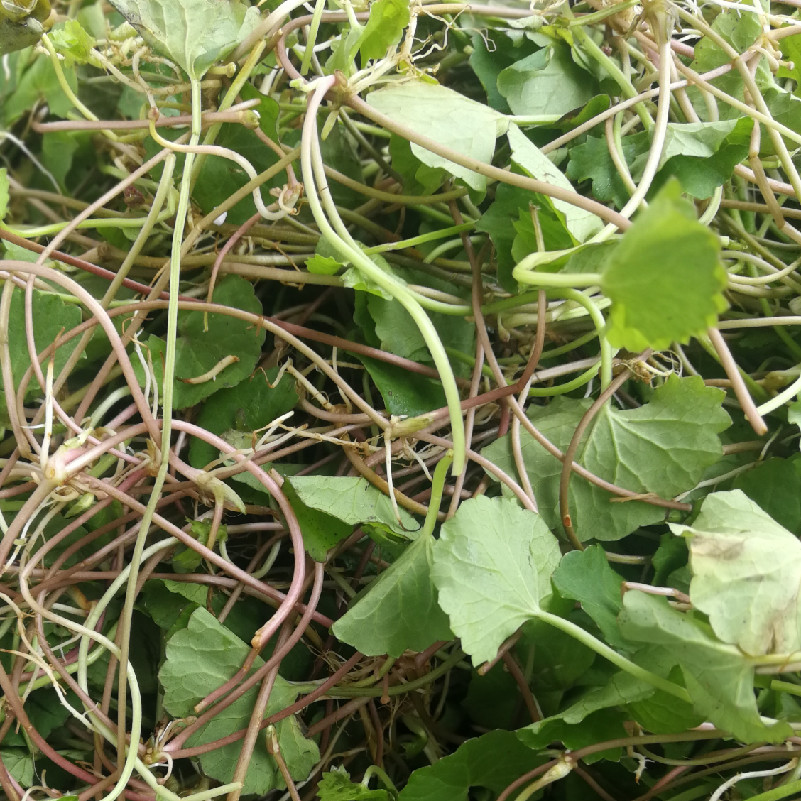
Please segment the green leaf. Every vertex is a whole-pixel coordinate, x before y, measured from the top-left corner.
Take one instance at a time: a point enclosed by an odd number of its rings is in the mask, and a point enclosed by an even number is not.
[[[389,801],[389,796],[387,790],[381,789],[371,790],[361,784],[357,784],[351,781],[347,770],[343,767],[335,767],[323,774],[317,788],[317,797],[322,801]]]
[[[592,196],[600,202],[609,203],[619,209],[623,207],[630,197],[630,193],[611,158],[606,138],[601,137],[588,137],[586,141],[571,148],[569,152],[569,158],[566,174],[569,179],[578,182],[591,181]],[[650,138],[647,132],[623,137],[621,144],[622,154],[627,164],[632,165],[637,157],[648,152],[650,145]]]
[[[433,363],[430,353],[422,335],[406,309],[396,300],[391,300],[371,294],[367,298],[367,308],[374,322],[374,329],[382,349],[402,357],[422,362]],[[474,352],[475,326],[465,318],[429,311],[429,316],[444,346],[465,353]],[[434,282],[429,281],[429,285],[436,289],[453,292],[453,288],[444,283],[439,286]],[[406,275],[409,282],[415,282],[416,275]],[[404,372],[408,381],[408,372]]]
[[[29,788],[34,784],[35,770],[34,761],[30,753],[27,748],[2,748],[0,751],[0,756],[6,771],[24,788]],[[2,52],[2,40],[0,40],[0,52]]]
[[[612,345],[638,351],[649,347],[659,350],[667,348],[674,342],[686,343],[692,337],[701,335],[717,322],[717,315],[728,307],[722,294],[727,285],[727,275],[720,261],[718,236],[696,220],[693,206],[681,198],[678,182],[672,181],[665,186],[647,209],[641,212],[610,256],[603,273],[602,290],[612,301],[608,339]]]
[[[610,567],[604,550],[598,545],[593,545],[582,551],[574,550],[564,555],[552,577],[552,583],[562,597],[580,602],[582,608],[592,619],[601,631],[606,643],[618,649],[622,643],[617,624],[617,617],[622,608],[621,577]]]
[[[520,130],[516,125],[510,123],[507,134],[512,151],[512,160],[532,177],[563,189],[574,191],[574,187],[564,175]],[[550,203],[565,217],[565,225],[577,242],[583,242],[602,228],[603,223],[596,215],[561,200],[551,198]]]
[[[218,391],[203,403],[196,422],[200,426],[232,443],[243,433],[249,434],[252,443],[269,424],[294,408],[298,402],[297,388],[291,375],[284,373],[279,379],[279,368],[275,367],[265,370],[258,370],[251,376],[235,386]],[[189,462],[200,469],[220,455],[218,449],[194,437],[189,448]]]
[[[597,94],[597,87],[590,75],[573,62],[569,46],[557,42],[517,62],[500,73],[497,82],[499,92],[508,102],[513,114],[525,116],[556,115],[560,116],[583,106]]]
[[[192,197],[204,214],[209,213],[242,187],[250,180],[246,172],[237,164],[227,159],[212,155],[205,158],[192,190]],[[248,160],[257,172],[262,172],[276,163],[277,157],[271,149],[265,146],[256,133],[241,125],[227,124],[221,128],[216,144],[233,150]],[[228,212],[225,223],[239,225],[251,217],[257,211],[251,194],[236,203]],[[270,205],[272,199],[269,194],[269,189],[282,185],[286,178],[281,173],[269,181],[264,183],[259,190],[266,205]],[[268,116],[263,118],[267,121],[266,128],[270,128]]]
[[[363,62],[380,59],[385,57],[389,48],[393,47],[400,41],[404,28],[408,25],[410,16],[409,5],[405,0],[375,0],[370,7],[369,17],[360,38],[359,47]]]
[[[32,301],[33,332],[37,353],[41,353],[47,346],[57,341],[62,334],[69,331],[81,322],[81,313],[79,308],[74,305],[65,303],[54,295],[34,290]],[[8,326],[9,353],[14,384],[16,388],[31,364],[26,338],[25,309],[24,291],[17,289],[13,292],[10,308]],[[56,349],[54,360],[54,376],[57,376],[76,346],[78,340],[74,339]],[[32,376],[25,394],[26,399],[40,395],[42,391],[36,378]],[[46,376],[48,359],[41,363],[43,372]]]
[[[603,711],[591,715],[580,708],[583,702],[579,702],[579,710],[574,713],[570,709],[565,713],[574,718],[576,722],[568,722],[563,715],[557,715],[537,722],[516,732],[520,740],[535,751],[543,750],[552,742],[561,742],[571,751],[594,744],[627,736],[628,732],[624,726],[626,719],[624,713],[606,708],[613,705],[619,694],[613,687],[608,691],[600,688],[590,692],[599,696],[598,704]],[[589,763],[604,758],[613,761],[619,761],[622,749],[615,748],[590,756],[585,760]],[[622,684],[626,686],[626,680],[622,679]],[[587,704],[588,709],[594,704]]]
[[[454,150],[463,155],[490,164],[494,153],[496,137],[505,131],[506,118],[492,109],[443,86],[422,81],[409,81],[370,92],[366,101],[377,110],[397,122]],[[472,188],[483,192],[487,178],[412,143],[411,152],[427,166],[443,168]]]
[[[762,34],[762,25],[759,15],[754,13],[741,13],[735,9],[726,9],[719,12],[712,23],[712,29],[727,42],[739,53],[746,52],[758,39]],[[729,63],[732,57],[711,38],[703,36],[694,47],[694,58],[691,66],[694,71],[702,74]],[[737,70],[732,70],[715,79],[715,87],[741,101],[745,98],[743,81]],[[699,91],[690,86],[688,93],[700,117],[705,120],[710,112]],[[739,118],[743,112],[721,101],[717,106],[717,115],[719,119]]]
[[[488,105],[502,113],[507,113],[511,111],[508,104],[497,88],[497,79],[502,70],[516,62],[520,54],[515,51],[526,45],[530,47],[531,43],[519,37],[516,41],[502,31],[494,30],[491,34],[491,38],[487,37],[487,32],[475,33],[471,36],[472,52],[469,58],[470,66],[486,92]]]
[[[445,406],[446,402],[444,391],[440,382],[420,375],[412,375],[405,369],[382,361],[364,356],[359,357],[379,391],[390,414],[401,417],[414,417]]]
[[[398,658],[405,650],[422,651],[436,641],[453,639],[447,617],[437,603],[435,589],[431,578],[432,560],[434,540],[429,536],[422,536],[410,545],[379,577],[368,590],[332,627],[332,632],[337,638],[369,656],[385,654]]]
[[[329,256],[323,256],[317,254],[306,260],[306,267],[309,272],[313,274],[326,275],[334,275],[340,270],[342,266],[341,262],[334,258]]]
[[[530,685],[537,688],[537,699],[544,714],[554,714],[564,707],[565,696],[573,700],[575,695],[573,691],[577,685],[584,686],[595,681],[598,667],[593,668],[599,661],[596,652],[567,633],[540,619],[527,621],[521,630],[521,636],[513,651],[525,666]],[[548,601],[548,612],[557,614],[575,624],[587,623],[585,615],[562,598],[552,597]]]
[[[475,229],[488,233],[494,246],[497,269],[498,280],[502,287],[509,292],[514,293],[518,292],[518,283],[513,277],[512,272],[516,262],[512,254],[512,248],[517,231],[509,224],[510,220],[518,217],[531,201],[531,193],[502,183],[497,188],[494,201],[478,220]]]
[[[651,401],[636,409],[618,410],[607,404],[597,414],[583,438],[575,460],[602,478],[637,493],[653,492],[663,497],[672,497],[695,486],[707,468],[721,457],[722,447],[717,434],[731,423],[722,406],[724,395],[718,390],[704,386],[701,377],[680,378],[672,376],[652,394]],[[608,492],[574,474],[569,484],[569,503],[574,527],[581,540],[617,540],[641,526],[664,519],[664,510],[638,501],[613,502]],[[524,430],[520,435],[524,461],[544,520],[553,530],[561,526],[559,514],[559,482],[562,466]],[[564,453],[579,421],[589,407],[590,401],[556,397],[547,407],[531,407],[529,415],[535,427]],[[508,434],[484,449],[481,453],[513,476],[517,471]]]
[[[627,708],[634,718],[643,728],[652,733],[659,734],[668,734],[684,732],[699,725],[704,722],[704,715],[698,712],[691,703],[686,702],[657,689],[644,698],[631,698]],[[681,684],[680,673],[680,668],[674,667],[669,678],[677,684]],[[657,653],[653,656],[659,658],[661,654]],[[660,665],[652,665],[651,669]]]
[[[43,138],[42,151],[42,162],[62,187],[66,187],[66,178],[74,165],[76,153],[80,151],[82,156],[91,152],[94,158],[94,151],[85,132],[61,131],[53,131]],[[78,161],[83,164],[82,159]]]
[[[240,95],[243,100],[250,100],[255,99],[259,100],[259,105],[255,107],[255,111],[257,111],[259,116],[259,127],[261,131],[273,140],[278,140],[279,136],[277,124],[280,111],[278,102],[272,97],[260,93],[252,84],[246,83],[240,88]],[[239,128],[235,124],[232,128]]]
[[[304,504],[312,509],[317,509],[352,526],[370,524],[394,533],[408,540],[420,528],[417,522],[405,509],[399,508],[400,520],[396,517],[390,499],[379,490],[362,477],[309,475],[288,477],[287,481]]]
[[[309,507],[300,500],[291,483],[287,481],[284,485],[283,489],[297,518],[302,534],[305,549],[314,560],[321,562],[325,561],[329,550],[352,533],[353,526],[323,511]]]
[[[192,79],[199,80],[211,66],[228,55],[258,23],[260,16],[257,7],[247,5],[239,0],[121,0],[112,0],[112,4],[150,44],[174,60]]]
[[[533,208],[537,207],[537,219],[545,250],[550,252],[573,248],[576,240],[566,226],[563,215],[555,208],[550,198],[503,184],[497,188],[495,200],[477,222],[476,228],[489,234],[494,245],[498,278],[504,289],[514,294],[518,293],[518,282],[513,276],[513,269],[518,261],[539,249],[533,222]],[[597,263],[592,268],[597,271]]]
[[[403,178],[403,184],[407,191],[419,194],[433,194],[445,181],[450,179],[450,173],[445,169],[438,167],[430,167],[419,159],[413,150],[411,142],[400,136],[392,134],[390,139],[389,148],[393,168]]]
[[[767,726],[761,721],[754,696],[753,679],[754,670],[750,660],[736,648],[718,641],[701,624],[671,607],[666,599],[634,590],[625,593],[623,601],[624,608],[619,620],[622,634],[633,642],[648,643],[650,658],[657,659],[661,653],[660,663],[665,667],[676,664],[681,666],[686,688],[697,711],[717,726],[744,742],[781,742],[790,734],[790,726],[783,722]]]
[[[492,659],[503,641],[534,615],[550,592],[549,579],[560,558],[559,545],[537,513],[522,509],[511,499],[479,497],[461,503],[455,515],[441,526],[441,539],[435,544],[433,578],[439,592],[439,603],[448,615],[451,627],[476,665]]]
[[[345,287],[360,292],[365,292],[388,300],[392,300],[392,294],[370,278],[366,277],[362,271],[354,267],[349,267],[340,276]],[[370,258],[383,266],[386,264],[380,255],[375,254]]]
[[[72,101],[65,94],[61,87],[50,59],[46,57],[37,57],[24,72],[11,96],[3,99],[1,106],[4,125],[7,129],[22,116],[29,113],[40,101],[46,102],[52,116],[66,118],[73,109]],[[66,69],[64,72],[67,83],[73,91],[77,91],[77,77],[75,69]]]
[[[26,48],[37,43],[41,37],[52,25],[51,8],[48,0],[34,0],[30,1],[21,0],[17,2],[6,2],[0,9],[0,56]]]
[[[33,692],[25,700],[25,711],[34,729],[44,738],[49,738],[51,734],[62,729],[70,714],[66,707],[61,703],[55,691],[49,688],[43,688]],[[23,746],[31,743],[27,733],[21,728],[13,727],[4,735],[3,746]],[[69,702],[80,707],[80,703],[71,691],[67,689],[66,694]]]
[[[499,662],[483,675],[473,670],[470,680],[464,705],[472,723],[487,730],[498,729],[512,729],[519,713],[518,690],[515,680],[510,674],[503,663]],[[538,700],[542,697],[538,691]]]
[[[412,773],[406,786],[399,795],[398,801],[466,801],[471,787],[486,787],[496,795],[514,780],[532,768],[537,761],[531,750],[521,743],[513,732],[497,730],[463,743],[455,752],[426,767],[416,770]]]
[[[671,531],[688,537],[693,577],[690,586],[690,596],[694,606],[707,614],[712,628],[722,641],[736,645],[749,655],[792,654],[801,648],[801,541],[777,523],[741,491],[711,493],[704,501],[699,514],[690,526],[671,525]]]
[[[251,649],[215,619],[208,611],[201,607],[193,612],[187,627],[175,633],[166,644],[166,659],[158,674],[164,690],[163,706],[175,719],[192,715],[196,704],[230,678],[239,670]],[[276,724],[281,751],[293,778],[298,781],[305,779],[319,759],[319,753],[313,741],[301,739],[295,718],[288,718]],[[186,742],[189,747],[211,742],[248,726],[258,689],[253,688],[212,719]],[[262,740],[253,752],[242,791],[243,795],[254,793],[262,794],[283,786],[283,781],[272,757],[268,755]],[[241,740],[199,755],[199,759],[204,771],[211,777],[223,783],[230,782],[241,746]],[[297,692],[279,675],[273,687],[265,715],[273,714],[295,701]],[[264,662],[258,656],[252,667],[257,670]]]
[[[731,178],[735,166],[748,155],[753,120],[746,117],[713,122],[680,124],[668,123],[658,174],[659,184],[673,175],[679,180],[684,191],[696,198],[703,199],[710,197],[716,188],[722,185]]]
[[[170,630],[187,609],[190,615],[198,606],[205,606],[207,598],[207,591],[200,585],[195,585],[169,580],[153,580],[146,583],[138,599],[138,608],[143,609],[152,620],[164,631]],[[196,586],[203,591],[203,598],[199,593],[193,598],[188,597]]]
[[[194,405],[218,391],[238,385],[251,374],[257,364],[266,335],[264,329],[230,315],[193,311],[179,313],[175,363],[174,408],[181,409]],[[238,276],[230,275],[219,281],[213,295],[214,303],[256,314],[262,314],[262,307],[255,295],[252,283]],[[166,346],[164,340],[150,335],[146,343],[159,385],[159,397],[163,396],[163,357]],[[226,366],[213,378],[205,379],[198,383],[190,383],[186,380],[203,377],[223,360],[231,356],[237,357],[237,361]],[[144,372],[138,360],[134,360],[134,367],[141,385],[145,386]],[[205,330],[206,316],[209,329]]]

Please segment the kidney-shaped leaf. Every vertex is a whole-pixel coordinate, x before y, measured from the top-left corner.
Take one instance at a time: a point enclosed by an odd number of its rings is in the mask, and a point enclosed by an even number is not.
[[[770,653],[787,654],[801,650],[801,541],[776,522],[740,490],[710,494],[704,501],[700,513],[691,526],[671,525],[673,532],[688,537],[693,577],[690,586],[691,600],[696,607],[706,613],[717,636],[725,642],[737,645],[748,654],[759,655]]]
[[[672,497],[693,487],[702,477],[705,470],[721,458],[722,447],[718,434],[731,423],[721,404],[725,394],[716,388],[705,387],[700,377],[679,378],[672,375],[653,395],[649,402],[635,409],[619,410],[607,405],[597,414],[576,455],[576,461],[600,477],[638,493],[652,492],[663,497]],[[619,539],[642,525],[653,523],[663,518],[663,510],[640,501],[612,503],[608,492],[575,475],[571,480],[569,499],[574,526],[581,541],[595,539],[609,541]],[[559,483],[562,465],[524,430],[520,435],[524,462],[543,517],[551,528],[559,527]],[[547,407],[531,407],[530,416],[539,431],[562,450],[566,449],[580,420],[589,406],[589,400],[557,397]],[[508,435],[487,446],[482,453],[502,469],[515,474],[516,468]]]
[[[435,544],[432,576],[439,592],[439,604],[449,616],[452,631],[461,638],[463,648],[477,665],[494,657],[503,641],[537,613],[542,599],[550,593],[550,576],[561,558],[558,543],[538,514],[520,508],[512,499],[480,497],[463,502],[453,518],[442,525],[440,540]]]
[[[256,367],[266,335],[264,330],[232,315],[213,313],[206,315],[200,311],[179,312],[176,352],[173,408],[182,409],[194,405],[220,390],[236,386],[246,379]],[[223,278],[216,287],[213,297],[214,303],[260,315],[262,308],[251,283],[238,276],[230,275]],[[151,335],[145,343],[147,352],[159,385],[159,397],[163,397],[163,368],[166,343],[162,338]],[[145,386],[146,380],[140,361],[134,360],[134,367],[141,384]]]
[[[611,255],[603,274],[602,289],[612,302],[608,338],[613,345],[635,351],[647,348],[665,349],[673,342],[686,342],[716,323],[718,314],[727,307],[722,292],[727,284],[727,276],[719,257],[719,238],[697,220],[692,205],[681,197],[678,181],[670,180],[647,209],[641,212]]]
[[[173,634],[167,642],[164,661],[158,674],[164,690],[163,702],[165,710],[177,718],[193,715],[195,704],[233,676],[248,656],[250,648],[205,609],[201,607],[194,610],[186,627]],[[292,776],[297,780],[305,779],[319,758],[319,752],[314,741],[303,738],[295,718],[290,716],[277,724],[279,746]],[[258,691],[254,688],[244,694],[201,727],[188,741],[190,746],[212,743],[248,725]],[[263,794],[284,784],[273,757],[263,748],[256,748],[252,756],[244,782],[243,794]],[[231,781],[241,746],[240,740],[203,752],[199,758],[205,774],[223,783]],[[267,715],[276,713],[293,702],[298,694],[287,681],[277,675],[266,711]],[[257,656],[253,668],[258,669],[264,662]]]

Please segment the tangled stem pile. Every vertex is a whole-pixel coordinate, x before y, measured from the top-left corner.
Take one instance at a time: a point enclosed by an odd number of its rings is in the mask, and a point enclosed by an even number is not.
[[[235,0],[125,0],[34,3],[0,8],[0,354],[4,434],[0,466],[0,786],[5,798],[150,799],[453,799],[681,799],[787,798],[799,795],[801,516],[799,501],[801,180],[794,158],[801,144],[801,30],[796,3],[679,0],[478,5],[380,0],[367,4],[286,1],[269,10]]]

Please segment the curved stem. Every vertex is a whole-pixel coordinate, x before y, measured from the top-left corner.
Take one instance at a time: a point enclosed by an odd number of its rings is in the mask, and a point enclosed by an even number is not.
[[[684,688],[645,669],[623,656],[579,626],[565,619],[542,610],[537,610],[534,616],[569,635],[634,677],[686,703],[691,703],[690,696]]]
[[[460,405],[460,398],[454,375],[440,338],[430,319],[405,285],[376,265],[372,261],[352,238],[345,228],[330,197],[319,152],[316,115],[324,96],[337,81],[331,76],[320,80],[309,99],[306,118],[304,122],[301,159],[304,182],[310,206],[321,233],[343,258],[351,263],[368,278],[384,289],[396,299],[412,317],[424,339],[439,372],[445,394],[451,420],[453,441],[453,472],[457,476],[465,466],[465,437]],[[315,188],[315,181],[320,185],[320,194],[331,218],[332,227],[322,207]]]

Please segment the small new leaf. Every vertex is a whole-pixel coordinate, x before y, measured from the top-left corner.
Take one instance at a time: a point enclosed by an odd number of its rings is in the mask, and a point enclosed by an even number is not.
[[[381,789],[372,790],[351,781],[348,773],[344,767],[334,768],[323,775],[318,785],[317,794],[319,801],[388,801],[389,797],[387,790]]]

